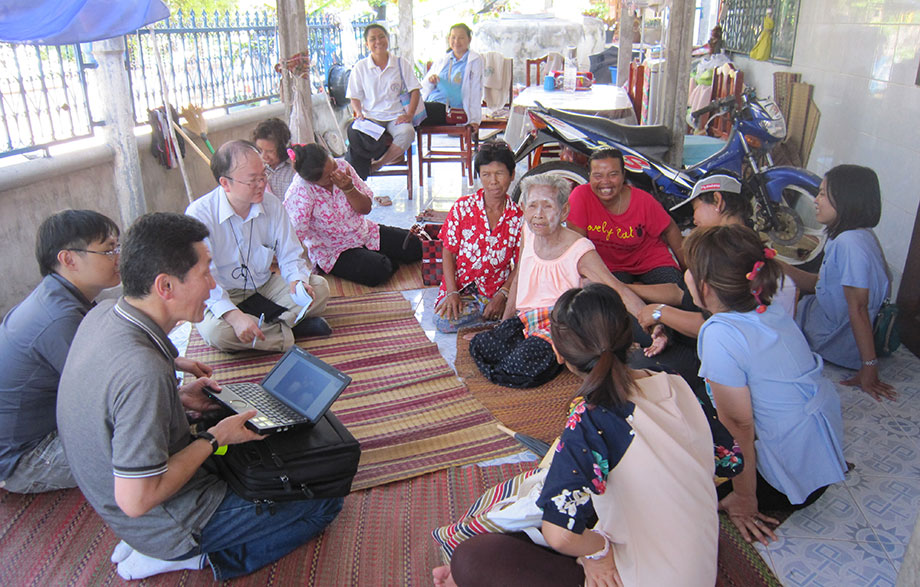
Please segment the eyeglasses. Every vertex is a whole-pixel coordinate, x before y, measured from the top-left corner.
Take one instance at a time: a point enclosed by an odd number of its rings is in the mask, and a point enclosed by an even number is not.
[[[262,175],[248,182],[241,181],[228,176],[223,176],[227,179],[233,182],[250,187],[264,186],[268,181],[267,175]]]
[[[107,251],[97,251],[86,249],[79,249],[73,248],[68,250],[76,252],[82,252],[89,253],[106,256],[112,258],[119,255],[121,251],[121,246],[119,245],[111,250]]]

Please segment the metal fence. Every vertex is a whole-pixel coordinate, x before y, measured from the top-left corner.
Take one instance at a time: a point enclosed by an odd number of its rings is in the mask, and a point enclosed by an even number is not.
[[[0,157],[32,151],[53,143],[92,135],[92,118],[89,110],[86,79],[86,67],[79,46],[41,46],[4,44],[0,45],[0,117],[2,121],[0,128]]]
[[[169,19],[157,23],[154,28],[173,105],[182,106],[192,103],[205,109],[227,107],[278,98],[280,78],[274,68],[279,61],[276,18],[270,13],[223,15],[190,12],[187,18],[179,11]],[[104,98],[105,90],[93,82],[92,68],[96,67],[88,45],[40,46],[0,43],[0,157],[44,150],[55,144],[92,135],[95,124],[90,107]],[[126,36],[126,65],[128,69],[136,122],[146,124],[148,110],[164,104],[150,30],[144,28]],[[308,44],[311,57],[311,81],[318,86],[322,85],[331,65],[342,62],[340,25],[333,15],[308,16]]]

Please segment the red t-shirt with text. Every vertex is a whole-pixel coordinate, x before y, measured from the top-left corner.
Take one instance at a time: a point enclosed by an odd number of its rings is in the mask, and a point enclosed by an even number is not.
[[[588,183],[575,188],[569,197],[570,209],[567,223],[586,230],[587,236],[594,244],[603,261],[611,272],[623,271],[637,276],[658,267],[679,267],[661,236],[671,222],[671,217],[651,194],[632,186],[629,206],[623,214],[613,215],[607,210],[594,193]]]

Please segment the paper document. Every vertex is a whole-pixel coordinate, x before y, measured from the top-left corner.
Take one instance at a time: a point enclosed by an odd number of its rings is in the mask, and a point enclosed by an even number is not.
[[[299,281],[294,292],[291,297],[295,303],[303,307],[295,320],[295,323],[300,321],[303,317],[313,300],[313,298],[308,294],[304,285],[303,281]]]
[[[375,140],[379,139],[381,135],[385,132],[385,127],[366,119],[361,120],[355,120],[353,124],[353,128],[371,137]]]

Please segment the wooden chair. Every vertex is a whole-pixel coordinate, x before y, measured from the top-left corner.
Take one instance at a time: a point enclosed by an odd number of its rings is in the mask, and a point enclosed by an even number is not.
[[[411,147],[407,151],[404,157],[404,161],[400,161],[390,165],[385,166],[376,171],[372,171],[368,176],[405,176],[409,201],[413,199],[413,180],[412,182],[413,170]]]
[[[741,97],[744,87],[744,79],[743,72],[735,68],[732,64],[728,63],[716,69],[713,76],[712,95],[711,101],[734,95],[738,107],[742,104]],[[732,122],[728,116],[719,116],[709,125],[707,134],[717,138],[726,138],[732,131]],[[708,123],[709,115],[704,115],[703,124]]]
[[[632,102],[637,121],[640,125],[645,104],[645,80],[646,66],[638,64],[634,62],[630,62],[629,75],[627,89],[630,98]]]
[[[543,55],[545,56],[535,59],[526,59],[525,82],[526,86],[529,87],[533,85],[542,85],[544,76],[541,73],[541,65],[546,64],[548,60],[548,55]],[[532,76],[532,71],[534,72]]]
[[[461,125],[444,125],[420,126],[416,128],[420,187],[424,185],[425,167],[427,163],[427,176],[431,178],[431,167],[432,163],[455,162],[461,163],[463,174],[467,176],[468,184],[473,185],[473,135],[471,127],[465,123]],[[459,139],[459,147],[432,147],[432,135],[442,135]]]

